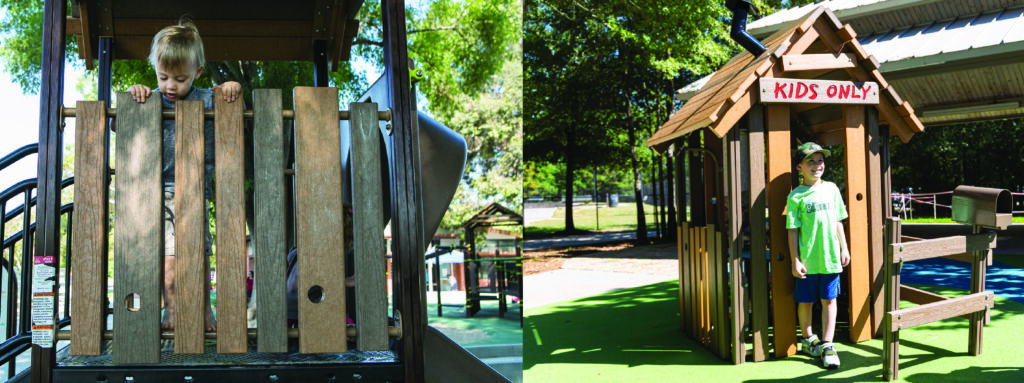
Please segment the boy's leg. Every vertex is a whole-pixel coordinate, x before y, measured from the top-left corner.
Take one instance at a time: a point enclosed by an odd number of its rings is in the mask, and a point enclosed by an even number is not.
[[[821,299],[822,309],[822,318],[823,340],[826,342],[831,342],[833,341],[837,312],[837,306],[836,299]]]
[[[175,268],[174,263],[174,256],[164,256],[164,268],[163,295],[165,306],[161,324],[162,329],[174,329],[174,272]]]
[[[814,335],[812,330],[813,302],[809,302],[805,303],[798,303],[798,319],[800,328],[802,332],[802,336],[806,338]]]

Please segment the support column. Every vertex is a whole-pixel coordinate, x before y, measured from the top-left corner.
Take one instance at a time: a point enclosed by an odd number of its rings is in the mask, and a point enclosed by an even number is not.
[[[790,106],[786,104],[766,105],[766,115],[768,134],[768,196],[771,243],[770,257],[772,288],[772,303],[774,322],[775,357],[785,357],[796,353],[796,306],[793,300],[794,280],[792,273],[792,261],[788,241],[788,231],[785,226],[786,217],[785,210],[787,199],[791,189],[793,164],[792,164],[790,136]]]
[[[847,268],[849,277],[850,341],[859,342],[871,339],[871,322],[869,301],[870,289],[868,243],[868,215],[865,160],[865,111],[862,105],[843,105],[845,125],[845,159],[847,192],[846,196],[849,214],[846,230],[851,260]]]

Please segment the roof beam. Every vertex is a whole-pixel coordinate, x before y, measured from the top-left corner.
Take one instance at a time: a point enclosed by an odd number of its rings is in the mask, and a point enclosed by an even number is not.
[[[788,72],[798,71],[838,69],[851,68],[857,66],[856,56],[851,53],[842,53],[837,55],[827,54],[791,54],[783,55],[781,60],[783,71]]]

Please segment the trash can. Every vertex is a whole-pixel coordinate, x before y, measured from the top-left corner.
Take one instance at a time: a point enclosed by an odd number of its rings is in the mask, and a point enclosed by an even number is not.
[[[617,207],[618,205],[618,195],[616,194],[609,194],[608,203],[608,207]]]

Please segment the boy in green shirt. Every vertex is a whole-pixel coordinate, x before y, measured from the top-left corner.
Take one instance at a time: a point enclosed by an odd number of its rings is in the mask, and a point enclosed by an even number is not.
[[[803,182],[789,194],[787,202],[787,228],[789,232],[789,245],[792,258],[792,273],[796,278],[794,299],[798,304],[798,318],[803,337],[799,342],[801,351],[815,357],[820,356],[826,368],[837,368],[840,363],[835,347],[832,343],[837,313],[836,299],[839,294],[839,274],[851,262],[842,221],[848,217],[840,192],[835,184],[821,180],[825,167],[824,158],[830,155],[829,151],[810,141],[798,147],[794,160],[797,170],[803,177]],[[816,299],[822,302],[823,342],[813,334],[811,325],[813,305]]]

